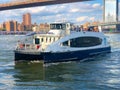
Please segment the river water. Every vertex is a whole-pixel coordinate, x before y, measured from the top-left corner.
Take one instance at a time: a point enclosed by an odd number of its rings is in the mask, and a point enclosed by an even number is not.
[[[19,63],[15,64],[14,61],[14,53],[13,51],[18,40],[21,40],[27,37],[18,35],[0,35],[0,90],[120,90],[120,34],[109,34],[109,40],[112,46],[112,53],[109,53],[100,55],[90,58],[83,62],[73,62],[65,63],[53,64],[45,66],[42,65],[42,63],[35,63],[31,62],[27,63]]]

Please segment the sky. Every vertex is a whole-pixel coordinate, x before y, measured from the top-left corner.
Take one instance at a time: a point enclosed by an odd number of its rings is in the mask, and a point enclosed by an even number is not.
[[[59,21],[65,21],[72,22],[78,24],[82,24],[86,22],[101,21],[102,23],[102,18],[103,10],[102,12],[103,4],[103,0],[95,0],[91,1],[79,2],[75,3],[63,4],[56,5],[42,6],[29,8],[19,9],[3,11],[0,11],[0,23],[4,22],[5,21],[11,20],[15,20],[19,22],[22,22],[22,15],[26,13],[31,13],[32,21],[32,23],[36,23],[35,22],[39,24],[40,23],[49,23]],[[0,0],[0,3],[4,3],[10,1],[16,1],[14,0]]]

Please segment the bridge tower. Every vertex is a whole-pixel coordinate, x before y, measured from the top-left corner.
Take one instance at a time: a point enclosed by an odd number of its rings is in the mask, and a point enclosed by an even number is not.
[[[105,23],[114,22],[118,22],[118,10],[119,12],[118,7],[118,3],[119,5],[118,0],[103,0],[104,4],[103,11],[103,22]],[[119,30],[118,27],[120,25],[113,25],[111,26],[107,26],[105,27],[111,28],[115,28],[115,30]]]

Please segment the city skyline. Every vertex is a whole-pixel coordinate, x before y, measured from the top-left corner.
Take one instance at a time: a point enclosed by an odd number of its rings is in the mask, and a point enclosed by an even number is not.
[[[47,32],[48,31],[50,27],[49,28],[49,24],[45,23],[36,24],[38,23],[36,23],[32,24],[31,21],[32,20],[31,15],[30,13],[26,13],[22,15],[22,22],[21,23],[16,20],[9,20],[5,22],[4,21],[1,25],[0,23],[0,31],[4,31],[9,33],[10,32],[16,32],[14,33],[21,31],[19,32],[30,31],[36,31]]]
[[[90,1],[75,3],[67,4],[53,5],[37,7],[21,9],[11,10],[5,11],[1,11],[0,16],[1,16],[0,19],[0,23],[4,22],[5,21],[11,20],[15,20],[19,22],[22,22],[22,18],[20,17],[25,13],[31,13],[32,17],[32,23],[36,22],[36,23],[40,24],[38,23],[43,23],[48,22],[48,23],[56,21],[69,21],[74,23],[81,24],[86,22],[95,21],[102,21],[102,17],[103,9],[102,11],[103,5],[103,1],[101,0],[102,1],[98,0],[94,0],[96,1]]]

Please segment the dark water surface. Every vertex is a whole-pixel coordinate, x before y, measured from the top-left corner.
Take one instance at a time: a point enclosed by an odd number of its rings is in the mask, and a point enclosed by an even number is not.
[[[120,34],[112,34],[108,35],[110,36],[109,40],[110,40],[112,47],[112,53],[109,53],[97,56],[90,58],[86,61],[82,62],[75,62],[63,63],[48,65],[47,67],[43,67],[42,63],[31,63],[33,62],[25,63],[19,63],[15,64],[14,61],[14,55],[13,51],[18,40],[21,39],[21,40],[26,37],[25,36],[3,35],[0,36],[0,90],[120,90]]]

